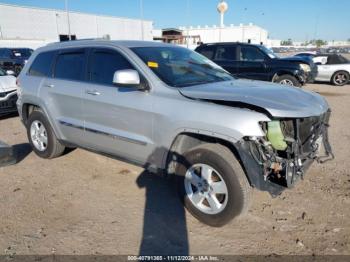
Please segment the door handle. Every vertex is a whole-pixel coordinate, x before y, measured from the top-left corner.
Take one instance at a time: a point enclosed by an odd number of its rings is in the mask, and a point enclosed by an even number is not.
[[[102,94],[96,90],[86,90],[86,92],[84,93],[95,96]]]
[[[45,84],[44,86],[49,88],[53,88],[55,86],[52,84]]]

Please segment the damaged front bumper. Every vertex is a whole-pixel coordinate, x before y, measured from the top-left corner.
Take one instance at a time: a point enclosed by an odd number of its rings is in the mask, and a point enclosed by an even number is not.
[[[266,133],[266,137],[247,137],[237,142],[235,146],[238,150],[242,162],[252,186],[260,190],[269,192],[274,196],[278,195],[287,188],[293,187],[299,179],[303,178],[307,170],[313,162],[323,163],[334,158],[328,136],[328,131],[330,112],[329,111],[320,116],[297,119],[280,119],[281,129],[283,140],[278,141],[274,141],[269,134],[268,126],[265,122],[262,127]],[[274,140],[279,139],[279,136]]]

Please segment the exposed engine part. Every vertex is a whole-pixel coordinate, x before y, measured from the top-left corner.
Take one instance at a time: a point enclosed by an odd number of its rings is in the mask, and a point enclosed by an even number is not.
[[[268,128],[267,131],[267,137],[274,149],[279,150],[284,150],[287,148],[287,144],[285,141],[285,139],[281,129],[280,121],[272,121],[267,123]]]
[[[314,160],[323,163],[334,158],[331,147],[328,140],[328,124],[330,111],[321,116],[299,119],[275,120],[267,123],[263,123],[262,127],[266,134],[266,137],[256,137],[248,139],[250,153],[253,158],[263,170],[264,181],[270,181],[286,187],[292,187],[299,178],[303,178],[305,170]],[[325,156],[319,156],[322,143],[324,147]]]

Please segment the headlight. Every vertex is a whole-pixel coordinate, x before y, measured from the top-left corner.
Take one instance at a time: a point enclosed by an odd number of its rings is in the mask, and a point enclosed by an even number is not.
[[[309,65],[305,64],[299,64],[300,68],[305,72],[310,72],[311,71],[311,67]]]

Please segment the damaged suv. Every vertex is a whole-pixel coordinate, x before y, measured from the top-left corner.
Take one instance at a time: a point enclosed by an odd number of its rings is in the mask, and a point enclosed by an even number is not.
[[[270,192],[274,196],[293,186],[299,178],[303,178],[307,169],[313,161],[323,162],[333,157],[327,134],[330,113],[330,109],[324,98],[315,93],[270,83],[236,79],[226,71],[200,54],[184,48],[156,42],[84,40],[51,44],[35,51],[21,73],[18,80],[19,85],[17,107],[22,120],[27,129],[28,138],[36,154],[43,158],[53,158],[62,155],[66,147],[80,147],[144,166],[149,171],[167,174],[175,179],[179,194],[189,212],[204,223],[213,226],[223,226],[248,208],[252,188]]]

